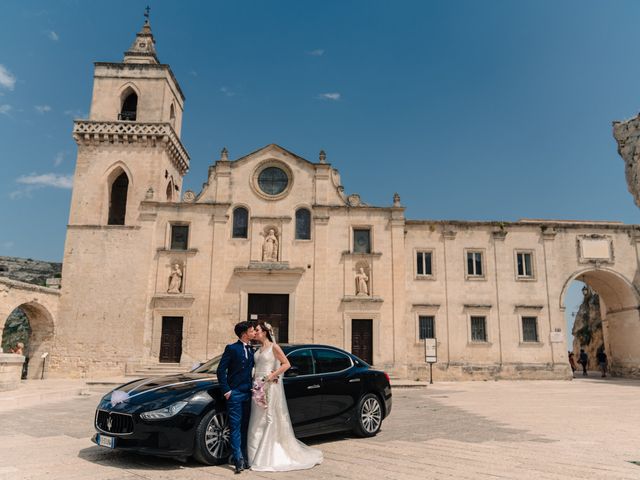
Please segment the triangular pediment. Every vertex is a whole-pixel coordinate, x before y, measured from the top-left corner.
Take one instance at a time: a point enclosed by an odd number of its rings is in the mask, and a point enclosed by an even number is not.
[[[275,157],[283,160],[290,159],[308,166],[312,166],[316,164],[290,151],[279,145],[271,143],[244,156],[232,161],[233,166],[239,166],[256,158],[264,158],[265,156],[272,155]]]

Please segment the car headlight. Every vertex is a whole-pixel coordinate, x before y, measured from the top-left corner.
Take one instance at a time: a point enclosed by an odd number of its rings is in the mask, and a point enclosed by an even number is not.
[[[156,420],[169,418],[174,416],[182,410],[186,406],[188,402],[184,401],[179,401],[167,407],[151,411],[141,413],[140,416],[142,419],[149,420]]]

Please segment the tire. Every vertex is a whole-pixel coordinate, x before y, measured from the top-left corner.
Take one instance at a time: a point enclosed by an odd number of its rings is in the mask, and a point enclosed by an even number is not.
[[[218,411],[212,410],[205,415],[201,420],[196,429],[195,438],[194,458],[199,462],[208,465],[217,465],[222,463],[226,463],[230,454],[230,428],[227,413],[224,411]]]
[[[375,394],[369,393],[363,396],[358,403],[356,410],[356,415],[354,419],[354,426],[353,430],[355,434],[361,437],[371,437],[376,435],[379,431],[381,427],[383,418],[383,408],[379,398]]]

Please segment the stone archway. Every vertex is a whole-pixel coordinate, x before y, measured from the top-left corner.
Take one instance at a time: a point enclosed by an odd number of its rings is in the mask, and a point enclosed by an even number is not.
[[[610,370],[614,375],[640,377],[640,293],[635,285],[621,274],[611,269],[590,267],[576,272],[565,282],[560,297],[560,308],[564,311],[564,303],[567,290],[570,284],[575,280],[582,281],[599,295],[602,315],[604,343],[608,356]]]
[[[28,378],[40,378],[42,372],[43,360],[42,355],[48,352],[47,366],[52,359],[56,326],[55,316],[57,312],[60,294],[60,290],[38,286],[4,278],[0,278],[0,337],[3,332],[6,320],[13,311],[19,308],[26,314],[31,328],[28,351],[24,352],[29,358]]]

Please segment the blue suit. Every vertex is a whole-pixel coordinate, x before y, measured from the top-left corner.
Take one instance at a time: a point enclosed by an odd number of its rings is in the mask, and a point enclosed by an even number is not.
[[[223,393],[231,392],[231,396],[227,401],[227,410],[229,418],[231,434],[230,442],[233,456],[235,460],[243,459],[247,461],[247,437],[251,402],[252,370],[254,366],[254,354],[253,349],[245,347],[239,339],[237,342],[226,346],[216,373]]]

